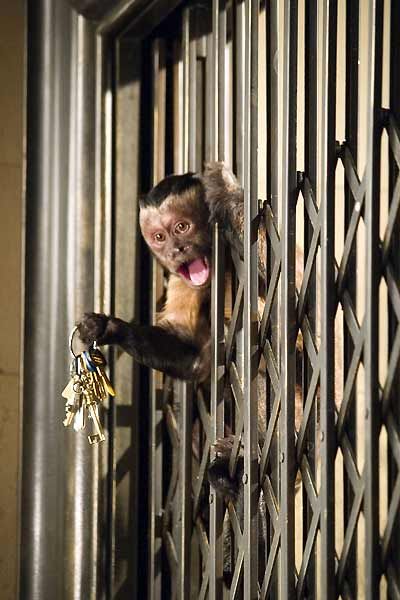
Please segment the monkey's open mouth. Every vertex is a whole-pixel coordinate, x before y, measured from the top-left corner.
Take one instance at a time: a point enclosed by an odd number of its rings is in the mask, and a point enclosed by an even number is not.
[[[210,274],[210,270],[208,262],[206,258],[198,258],[191,262],[181,265],[178,270],[178,273],[195,285],[198,286],[204,285],[208,280]]]

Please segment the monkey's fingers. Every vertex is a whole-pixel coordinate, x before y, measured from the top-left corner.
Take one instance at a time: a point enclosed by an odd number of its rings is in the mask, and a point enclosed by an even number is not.
[[[105,332],[109,318],[106,315],[97,313],[85,313],[80,321],[77,325],[80,339],[87,345],[91,345],[95,342],[101,344],[101,340]]]

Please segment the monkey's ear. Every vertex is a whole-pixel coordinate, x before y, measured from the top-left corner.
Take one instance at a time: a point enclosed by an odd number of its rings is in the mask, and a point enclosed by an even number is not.
[[[143,208],[144,208],[145,204],[146,194],[142,193],[142,194],[138,196],[138,202],[139,210]]]

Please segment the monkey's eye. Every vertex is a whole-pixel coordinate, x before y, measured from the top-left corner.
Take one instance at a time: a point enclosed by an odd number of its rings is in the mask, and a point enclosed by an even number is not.
[[[190,227],[190,224],[186,222],[179,222],[175,227],[176,234],[177,233],[184,233],[188,231]]]
[[[162,242],[165,241],[165,237],[164,233],[159,232],[153,235],[154,239],[154,240],[158,242]]]

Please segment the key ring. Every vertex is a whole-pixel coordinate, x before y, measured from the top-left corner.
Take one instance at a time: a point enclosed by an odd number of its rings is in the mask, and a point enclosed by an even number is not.
[[[71,354],[74,359],[78,358],[78,355],[75,354],[73,350],[73,340],[75,335],[78,330],[78,326],[76,324],[72,330],[69,337],[69,349]]]

